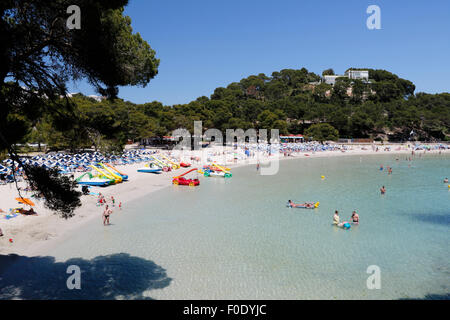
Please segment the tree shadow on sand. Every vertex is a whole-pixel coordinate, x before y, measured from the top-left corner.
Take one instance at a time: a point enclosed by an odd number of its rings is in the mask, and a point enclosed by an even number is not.
[[[75,258],[62,262],[56,262],[54,257],[30,257],[14,255],[0,255],[0,299],[114,299],[118,298],[129,299],[152,299],[143,295],[144,291],[163,288],[168,286],[172,279],[167,276],[165,269],[151,261],[123,253],[104,256],[99,256],[91,260],[87,260],[80,258]],[[68,290],[66,282],[73,273],[67,273],[67,268],[71,265],[77,265],[81,270],[81,289]]]

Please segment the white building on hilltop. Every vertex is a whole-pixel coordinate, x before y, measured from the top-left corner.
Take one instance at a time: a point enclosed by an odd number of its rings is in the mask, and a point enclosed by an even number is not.
[[[345,76],[346,76],[350,79],[357,79],[362,80],[368,82],[369,78],[369,71],[367,70],[348,70],[345,72]]]
[[[324,74],[323,79],[326,84],[334,85],[336,81],[337,78],[340,77],[344,77],[341,75],[325,75]]]
[[[326,84],[334,85],[336,81],[337,78],[341,77],[345,77],[351,79],[356,79],[361,80],[365,82],[369,82],[369,71],[367,70],[352,70],[350,69],[346,71],[344,75],[324,75],[323,78],[323,82],[328,83]]]

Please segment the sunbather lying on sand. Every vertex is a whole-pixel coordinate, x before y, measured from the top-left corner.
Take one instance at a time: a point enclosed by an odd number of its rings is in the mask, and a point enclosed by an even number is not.
[[[37,215],[37,214],[32,207],[30,210],[21,209],[17,210],[19,211],[19,213],[26,215]]]

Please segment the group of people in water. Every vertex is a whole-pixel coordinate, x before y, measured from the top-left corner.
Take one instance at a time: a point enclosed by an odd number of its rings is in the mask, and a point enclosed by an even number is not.
[[[333,224],[339,227],[344,228],[350,228],[350,223],[346,221],[344,221],[340,222],[340,219],[338,210],[335,210],[335,212],[333,216]],[[352,213],[350,220],[352,224],[359,224],[359,217],[358,213],[354,210]]]
[[[335,225],[339,227],[347,229],[350,228],[350,223],[346,221],[340,221],[339,213],[336,209],[333,218],[333,225]],[[291,200],[288,200],[288,207],[293,208],[313,208],[317,205],[316,204],[311,202],[307,202],[300,204],[293,203]],[[359,224],[359,216],[355,209],[353,211],[350,220],[351,224]]]
[[[338,210],[335,210],[333,217],[333,225],[346,229],[350,228],[350,224],[359,224],[359,215],[355,210],[353,211],[350,219],[350,223],[348,221],[340,221],[340,218]],[[311,209],[316,207],[316,204],[312,202],[299,203],[295,203],[289,200],[287,206],[291,208],[309,208]],[[386,187],[383,185],[380,189],[380,192],[383,196],[386,192]],[[389,175],[393,174],[392,173],[392,168],[388,166],[387,169]],[[442,181],[445,183],[448,183],[450,179],[446,178]],[[380,171],[383,171],[384,169],[383,165],[380,165]],[[414,157],[414,152],[412,154]],[[408,159],[411,161],[411,158]],[[449,187],[450,189],[450,184]]]

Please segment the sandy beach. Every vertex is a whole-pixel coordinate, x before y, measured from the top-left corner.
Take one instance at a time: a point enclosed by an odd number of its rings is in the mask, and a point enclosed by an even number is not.
[[[43,202],[32,198],[36,205],[34,208],[38,215],[29,216],[21,215],[8,220],[2,216],[0,223],[4,236],[0,238],[0,254],[16,254],[32,256],[44,254],[47,249],[73,232],[82,232],[83,225],[87,223],[102,223],[102,217],[103,207],[97,206],[97,196],[93,195],[82,196],[82,206],[75,211],[75,216],[67,220],[60,217],[44,207]],[[96,193],[100,192],[107,198],[107,203],[111,205],[111,195],[115,198],[115,206],[110,220],[114,221],[115,214],[127,214],[127,204],[150,193],[172,185],[172,177],[180,174],[187,170],[181,169],[162,174],[142,173],[137,172],[137,168],[142,167],[143,163],[124,166],[118,166],[117,168],[129,175],[129,181],[103,188],[95,187],[90,190]],[[232,157],[226,161],[226,165],[231,168],[247,165],[255,164],[259,161],[262,166],[275,159],[284,160],[302,158],[335,157],[356,155],[365,156],[387,154],[411,154],[411,150],[405,145],[391,145],[391,151],[383,150],[390,145],[381,146],[378,152],[373,151],[370,145],[352,145],[346,152],[338,151],[308,152],[296,153],[290,156],[262,156],[245,159],[239,158],[236,162]],[[14,184],[0,185],[0,208],[6,213],[12,208],[28,206],[19,205],[15,199],[18,193]],[[206,149],[210,156],[203,161],[216,161],[223,164],[223,157],[217,147]],[[205,150],[186,151],[185,156],[192,156],[205,157]],[[428,154],[449,153],[450,150],[434,150],[425,152]],[[31,192],[22,191],[22,196],[26,198],[31,197]],[[201,168],[202,163],[192,163],[193,167]],[[228,148],[225,153],[233,154],[232,148]],[[25,188],[25,182],[20,182],[19,187]],[[417,151],[415,156],[419,156],[425,151]],[[118,205],[121,201],[123,209],[119,210]],[[172,153],[176,155],[176,151]]]

